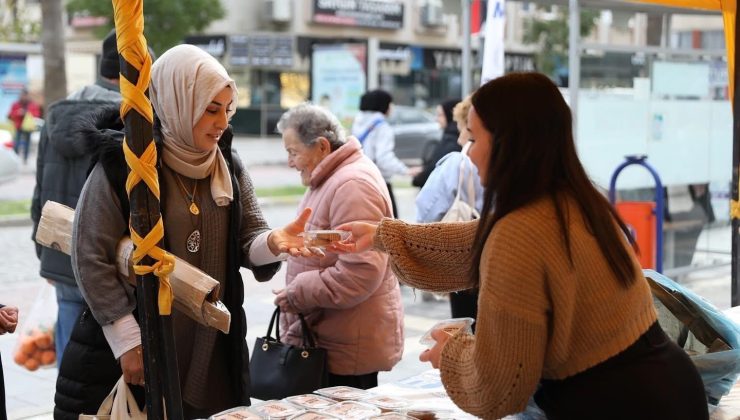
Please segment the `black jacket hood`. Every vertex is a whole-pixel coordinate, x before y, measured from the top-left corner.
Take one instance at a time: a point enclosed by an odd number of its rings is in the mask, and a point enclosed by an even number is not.
[[[84,128],[94,124],[104,128],[103,121],[110,123],[115,120],[114,115],[118,115],[118,105],[108,101],[90,100],[63,100],[53,104],[49,109],[44,129],[53,141],[49,143],[60,155],[66,158],[78,158],[89,153],[87,132]]]

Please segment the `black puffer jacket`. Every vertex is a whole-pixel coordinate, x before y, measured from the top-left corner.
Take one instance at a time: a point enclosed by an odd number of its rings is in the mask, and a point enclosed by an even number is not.
[[[92,118],[104,108],[118,105],[114,102],[97,100],[63,100],[53,104],[48,111],[45,125],[41,132],[36,172],[36,185],[32,199],[31,214],[34,224],[32,241],[35,237],[41,215],[41,209],[48,199],[75,208],[81,191],[86,179],[92,156],[98,151],[89,149],[89,140],[82,135],[78,128],[83,120]],[[76,286],[74,275],[72,271],[70,256],[59,251],[36,244],[37,255],[40,260],[40,276],[69,285]],[[112,124],[113,122],[107,121],[103,124]]]
[[[102,330],[87,309],[76,325],[62,359],[56,388],[54,418],[58,420],[77,420],[80,413],[96,413],[99,406],[122,373],[103,335]],[[242,305],[244,300],[244,285],[239,270],[242,260],[242,251],[239,245],[239,236],[242,211],[238,188],[234,188],[230,214],[228,261],[223,302],[232,315],[228,343],[228,363],[231,375],[227,380],[231,382],[237,400],[233,406],[250,405],[249,354],[245,339],[247,331],[246,318]],[[99,161],[105,170],[106,176],[116,192],[122,204],[122,212],[128,214],[128,202],[125,193],[125,183],[127,168],[121,146],[122,132],[109,130],[97,131],[108,126],[117,109],[108,109],[90,121],[91,126],[82,129],[90,147],[100,150]],[[239,158],[231,154],[232,133],[229,127],[219,142],[219,146],[229,167],[233,185],[237,185],[242,169]],[[255,278],[260,281],[268,280],[279,270],[280,262],[252,268]],[[155,130],[155,141],[160,142]],[[167,195],[162,191],[162,198]]]
[[[420,188],[424,185],[434,169],[438,161],[449,153],[455,151],[460,151],[462,150],[461,146],[457,143],[459,136],[459,132],[456,124],[448,124],[443,133],[441,140],[428,160],[423,163],[423,170],[412,179],[412,185]]]

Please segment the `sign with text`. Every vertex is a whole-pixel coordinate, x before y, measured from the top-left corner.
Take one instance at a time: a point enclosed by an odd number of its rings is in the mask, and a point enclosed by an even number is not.
[[[345,26],[358,26],[383,29],[401,29],[403,25],[404,11],[404,4],[398,1],[364,0],[313,0],[313,13],[312,20],[316,23]]]
[[[222,35],[211,36],[209,35],[199,35],[197,36],[189,36],[185,38],[184,43],[196,46],[207,52],[214,57],[219,58],[223,57],[225,55],[226,45],[226,36]]]
[[[235,66],[274,67],[292,67],[293,63],[294,49],[294,38],[291,36],[284,36],[268,34],[256,34],[254,35],[232,35],[229,39],[230,57],[229,61],[230,65]]]

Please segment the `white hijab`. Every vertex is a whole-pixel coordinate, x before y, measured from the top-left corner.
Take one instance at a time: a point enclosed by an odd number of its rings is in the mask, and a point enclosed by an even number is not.
[[[161,121],[163,140],[163,161],[176,172],[193,179],[201,179],[211,176],[211,195],[218,206],[228,205],[233,200],[233,188],[225,160],[218,146],[208,152],[199,151],[195,146],[193,136],[193,129],[215,96],[228,85],[231,89],[232,95],[229,118],[234,114],[237,101],[237,90],[234,80],[230,78],[223,66],[213,57],[198,47],[183,44],[173,47],[160,56],[152,66],[150,92],[150,98],[155,112]]]

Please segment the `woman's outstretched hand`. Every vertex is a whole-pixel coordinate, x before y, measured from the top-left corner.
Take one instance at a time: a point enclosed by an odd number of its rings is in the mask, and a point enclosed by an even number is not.
[[[305,225],[312,212],[311,208],[306,208],[296,219],[282,228],[272,230],[267,240],[270,251],[275,255],[282,253],[288,253],[292,256],[302,256],[306,257],[317,256],[324,256],[324,254],[319,248],[311,248],[305,247],[303,236],[301,236],[305,229]]]
[[[450,338],[451,334],[441,329],[438,329],[431,332],[432,337],[435,341],[435,345],[431,348],[426,350],[420,354],[419,359],[423,362],[430,362],[434,368],[439,369],[441,354],[442,350],[447,342]]]
[[[336,253],[354,253],[366,251],[372,248],[376,231],[378,226],[378,223],[360,222],[351,222],[340,225],[334,229],[346,231],[351,233],[350,237],[337,243],[333,243],[325,248],[329,251]]]

